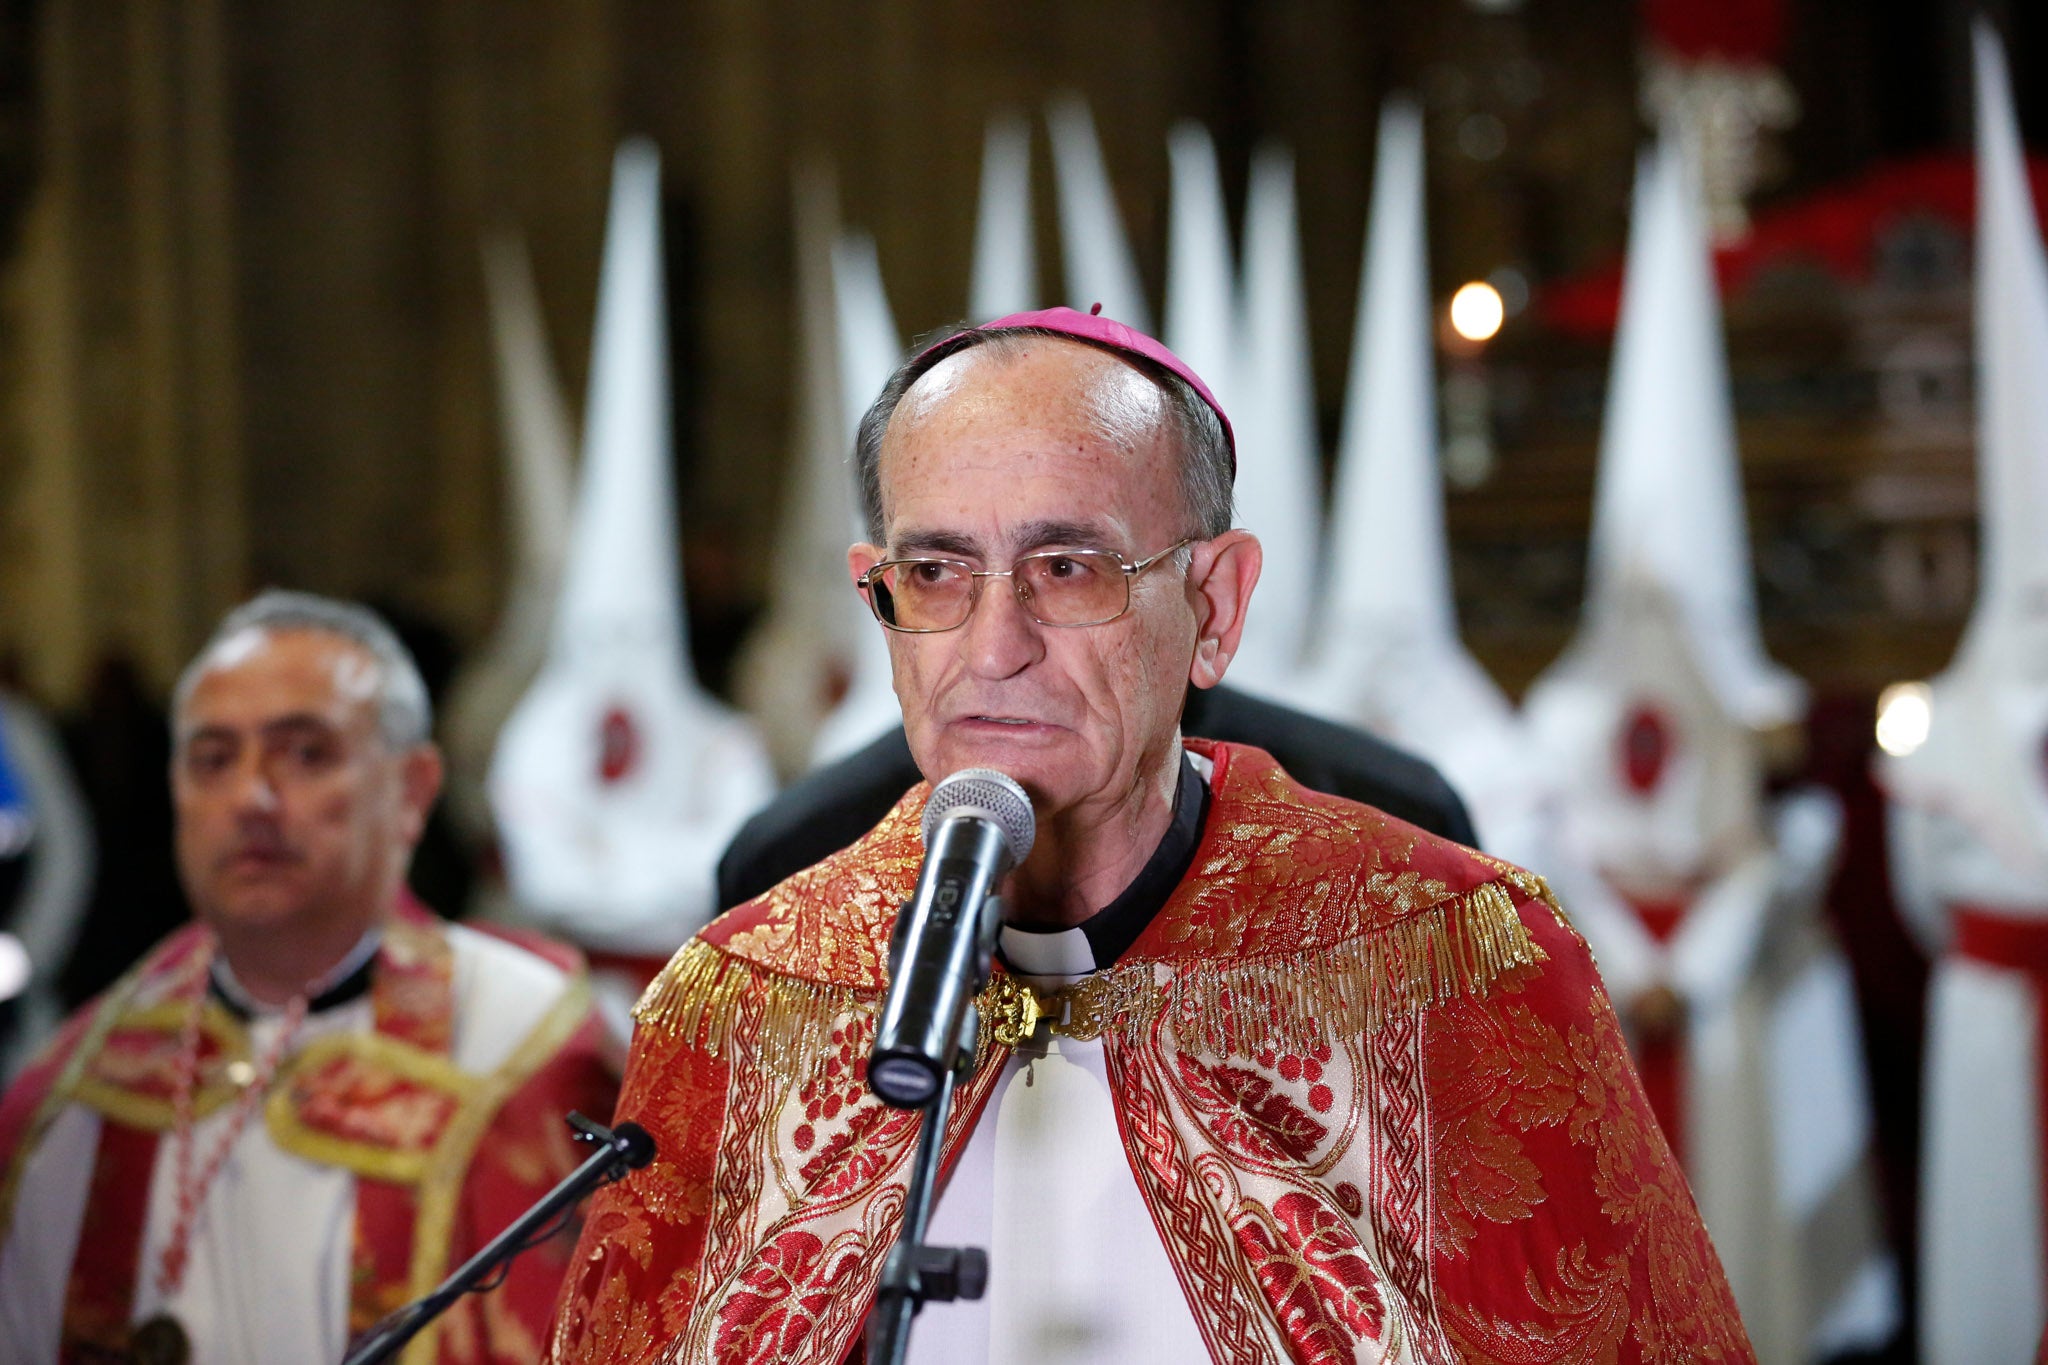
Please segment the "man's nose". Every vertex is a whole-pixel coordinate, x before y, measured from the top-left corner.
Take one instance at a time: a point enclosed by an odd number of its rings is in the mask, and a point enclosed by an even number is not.
[[[267,815],[275,812],[279,804],[277,786],[261,753],[248,756],[237,765],[231,790],[233,802],[237,813]]]
[[[999,679],[1016,674],[1043,656],[1042,628],[1033,620],[1019,599],[1014,578],[983,578],[983,588],[970,610],[969,619],[961,629],[967,665],[976,676]]]

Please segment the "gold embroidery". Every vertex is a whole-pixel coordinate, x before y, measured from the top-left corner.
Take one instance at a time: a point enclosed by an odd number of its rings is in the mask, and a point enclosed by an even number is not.
[[[306,1098],[298,1082],[337,1062],[357,1063],[376,1080],[408,1084],[439,1100],[456,1110],[474,1098],[483,1083],[462,1071],[444,1056],[427,1052],[381,1034],[336,1034],[314,1040],[294,1056],[283,1069],[265,1105],[266,1124],[278,1147],[322,1164],[341,1167],[370,1178],[398,1183],[414,1183],[425,1174],[438,1133],[393,1131],[385,1142],[350,1138],[309,1125],[301,1111]],[[402,1129],[432,1122],[433,1114],[397,1114]],[[367,1106],[355,1103],[349,1111],[358,1117]]]
[[[93,1048],[73,1080],[67,1097],[131,1127],[158,1132],[167,1131],[173,1125],[173,1106],[169,1097],[171,1053],[190,1007],[190,999],[161,1001],[135,1010],[122,1012],[91,1040]],[[241,1092],[227,1076],[230,1064],[249,1060],[248,1036],[240,1022],[210,999],[202,1009],[200,1025],[204,1038],[211,1041],[215,1050],[202,1067],[194,1102],[194,1118],[206,1118]],[[133,1082],[146,1078],[142,1069],[131,1075],[120,1074],[107,1045],[114,1032],[160,1033],[169,1045],[161,1058],[166,1097],[157,1098],[137,1089]]]
[[[763,1016],[752,1059],[768,1076],[793,1080],[807,1060],[823,1048],[833,1020],[847,1013],[873,1012],[880,993],[811,982],[769,971],[700,939],[686,944],[647,987],[633,1013],[641,1025],[657,1027],[697,1044],[716,1057],[730,1056],[742,995],[750,991],[758,997]]]
[[[501,1066],[484,1078],[434,1148],[424,1173],[415,1227],[409,1294],[415,1300],[431,1292],[446,1274],[456,1212],[471,1160],[503,1104],[573,1037],[591,1008],[588,978],[580,969],[569,981],[556,1002]],[[438,1324],[431,1323],[404,1349],[400,1365],[436,1365]]]
[[[1266,1040],[1300,1051],[1331,1031],[1369,1033],[1392,1014],[1414,1012],[1454,997],[1483,995],[1504,972],[1546,961],[1501,882],[1488,882],[1466,894],[1319,952],[1222,961],[1201,959],[1170,967],[1143,959],[1101,972],[1043,998],[1010,976],[998,976],[977,1000],[987,1032],[999,1044],[1014,1048],[1046,1018],[1055,1032],[1085,1041],[1112,1032],[1133,1043],[1169,1015],[1197,1048],[1223,1055]],[[822,1048],[833,1021],[849,1012],[873,1012],[880,993],[820,984],[763,970],[700,939],[681,949],[647,989],[634,1012],[640,1024],[662,1028],[719,1056],[728,1055],[743,992],[759,995],[765,1023],[753,1061],[769,1075],[787,1082]]]

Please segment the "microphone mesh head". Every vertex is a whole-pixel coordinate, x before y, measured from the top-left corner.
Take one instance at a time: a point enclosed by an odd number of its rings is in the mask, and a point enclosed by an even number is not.
[[[1015,865],[1027,858],[1035,838],[1035,817],[1027,794],[1014,779],[994,769],[976,768],[957,771],[935,784],[922,818],[921,833],[928,846],[942,821],[956,814],[969,813],[986,817],[1000,829]]]

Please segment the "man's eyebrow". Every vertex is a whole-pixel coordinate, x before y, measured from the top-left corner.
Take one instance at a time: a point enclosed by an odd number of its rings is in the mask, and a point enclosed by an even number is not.
[[[292,734],[312,730],[332,732],[336,727],[332,719],[315,711],[294,712],[265,721],[259,728],[264,735]]]
[[[1102,522],[1046,519],[1023,523],[1008,538],[1017,552],[1028,552],[1054,546],[1106,548],[1117,539],[1111,529]],[[986,549],[977,538],[957,532],[935,529],[910,531],[896,538],[891,547],[892,555],[943,554],[973,559],[984,557]]]
[[[899,556],[922,554],[944,554],[977,559],[982,553],[982,547],[978,540],[963,534],[941,530],[914,530],[894,539],[890,553]]]
[[[1110,548],[1117,537],[1105,523],[1092,521],[1041,520],[1027,523],[1017,529],[1012,538],[1018,550],[1026,551],[1055,546],[1098,548]]]
[[[227,740],[235,738],[236,732],[232,727],[215,722],[190,727],[182,731],[178,739],[181,746],[202,740]]]

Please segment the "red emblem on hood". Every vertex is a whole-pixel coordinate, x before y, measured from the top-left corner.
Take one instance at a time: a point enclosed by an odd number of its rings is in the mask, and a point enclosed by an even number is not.
[[[1628,787],[1638,794],[1647,795],[1660,783],[1675,748],[1675,739],[1670,724],[1657,708],[1639,704],[1626,715],[1621,728],[1619,759],[1623,777]]]
[[[622,707],[615,705],[605,712],[600,725],[599,777],[605,785],[615,784],[631,774],[638,765],[641,745],[638,727],[630,714]]]

